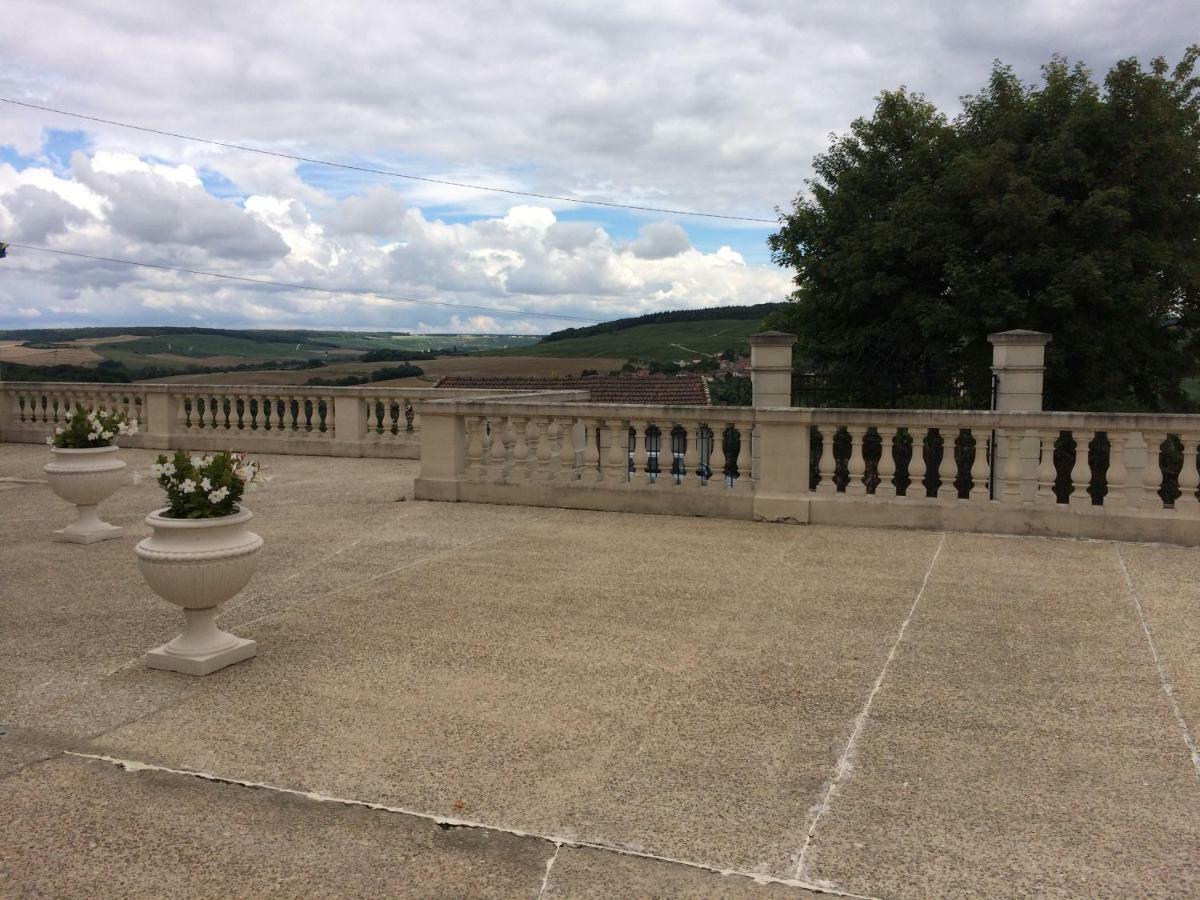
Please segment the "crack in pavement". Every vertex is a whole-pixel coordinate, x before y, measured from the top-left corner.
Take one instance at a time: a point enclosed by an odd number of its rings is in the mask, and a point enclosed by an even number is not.
[[[562,837],[529,830],[502,827],[483,822],[435,815],[407,808],[283,787],[263,782],[248,781],[194,770],[178,769],[126,758],[67,750],[63,755],[114,765],[131,774],[148,771],[195,778],[214,783],[270,791],[322,803],[331,803],[362,808],[424,820],[443,828],[468,828],[543,841],[555,845],[556,849],[542,885],[543,892],[550,878],[550,867],[562,846],[595,850],[617,855],[650,860],[705,871],[722,876],[746,879],[761,885],[778,885],[803,889],[816,893],[857,900],[881,900],[877,897],[849,892],[796,879],[781,878],[640,851],[601,842]]]

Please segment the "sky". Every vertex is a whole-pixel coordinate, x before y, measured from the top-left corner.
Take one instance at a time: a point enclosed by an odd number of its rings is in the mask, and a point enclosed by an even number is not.
[[[1030,81],[1054,52],[1102,73],[1119,58],[1164,55],[1173,64],[1200,32],[1196,0],[894,3],[839,0],[783,3],[754,0],[481,2],[229,3],[37,2],[5,17],[0,33],[0,97],[299,156],[519,191],[775,220],[810,178],[812,158],[857,117],[871,114],[879,91],[905,85],[954,115],[962,95],[979,90],[996,58]],[[0,264],[0,328],[165,324],[227,327],[531,333],[661,310],[750,304],[787,298],[792,274],[772,264],[766,241],[774,225],[586,206],[371,175],[132,131],[0,103],[0,241],[346,291],[329,294],[232,282],[12,248]],[[414,300],[499,308],[491,312],[409,302]]]

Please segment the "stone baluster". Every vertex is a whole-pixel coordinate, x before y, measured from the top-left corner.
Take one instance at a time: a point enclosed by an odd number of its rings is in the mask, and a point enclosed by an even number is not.
[[[909,482],[906,492],[906,497],[918,500],[925,500],[929,497],[924,481],[926,474],[926,465],[924,455],[924,445],[927,429],[923,428],[916,428],[911,431],[912,441],[912,452],[909,464]]]
[[[363,417],[364,429],[363,435],[365,439],[371,440],[377,437],[376,426],[376,402],[375,398],[362,398],[364,416]]]
[[[1103,503],[1105,508],[1120,509],[1129,506],[1126,491],[1126,482],[1128,475],[1126,464],[1126,444],[1128,436],[1123,433],[1109,432],[1110,460],[1107,474],[1108,492],[1104,498]]]
[[[630,482],[639,486],[651,484],[648,472],[649,465],[647,423],[643,420],[635,420],[630,423],[633,430],[633,468],[630,474]]]
[[[536,451],[536,460],[531,455],[529,473],[529,479],[545,482],[553,479],[554,473],[551,469],[551,460],[558,460],[553,452],[549,433],[550,423],[549,419],[545,417],[538,417],[532,421],[535,429]]]
[[[866,426],[852,425],[847,428],[851,442],[851,450],[848,462],[848,478],[846,486],[846,495],[851,496],[866,496],[866,487],[864,482],[865,470],[865,461],[863,453],[863,444],[867,430]]]
[[[958,489],[955,483],[957,479],[958,471],[956,455],[956,447],[959,429],[942,426],[938,430],[942,440],[942,455],[938,468],[939,485],[937,492],[937,499],[943,501],[956,502],[958,498]]]
[[[989,500],[990,496],[989,482],[990,478],[989,462],[988,433],[980,429],[972,429],[972,435],[974,442],[974,456],[971,466],[970,474],[972,482],[968,500],[979,502]]]
[[[1159,492],[1162,486],[1163,475],[1160,463],[1161,446],[1167,436],[1161,433],[1142,433],[1146,444],[1145,453],[1145,460],[1141,479],[1142,493],[1140,507],[1150,511],[1163,511],[1164,504]]]
[[[893,444],[896,431],[895,427],[880,427],[876,429],[880,437],[881,453],[877,468],[879,482],[874,491],[874,497],[881,499],[891,499],[896,497],[896,491],[894,480],[896,468],[893,450]]]
[[[1183,455],[1182,460],[1182,467],[1179,478],[1180,495],[1175,502],[1175,509],[1181,513],[1193,516],[1200,512],[1200,503],[1197,499],[1196,492],[1200,485],[1200,472],[1197,467],[1198,434],[1182,434],[1181,438]]]
[[[743,424],[737,427],[740,443],[739,455],[737,460],[738,472],[738,477],[733,484],[733,488],[740,493],[752,493],[754,489],[755,463],[754,457],[755,451],[754,443],[755,439],[753,426]]]
[[[609,440],[607,457],[605,468],[604,480],[612,487],[625,486],[629,481],[629,459],[628,455],[629,437],[629,421],[619,418],[608,419],[607,435]]]
[[[697,423],[684,424],[684,454],[682,462],[682,471],[679,483],[684,486],[702,486],[702,480],[699,473],[701,463],[700,448],[701,425]]]
[[[605,420],[597,419],[585,423],[583,455],[583,470],[580,474],[580,480],[592,483],[598,483],[604,481],[604,470],[601,465],[600,450],[600,437],[604,432],[607,426]]]
[[[1075,443],[1075,453],[1071,473],[1072,491],[1068,502],[1071,507],[1086,508],[1092,506],[1092,498],[1089,489],[1092,475],[1089,460],[1089,447],[1095,432],[1080,430],[1076,430],[1071,433]]]
[[[1003,471],[1003,483],[1002,502],[1011,505],[1019,505],[1023,502],[1022,485],[1022,461],[1020,455],[1022,435],[1014,431],[1010,430],[1003,435],[1007,445],[1007,454]]]
[[[822,443],[821,456],[818,465],[819,479],[816,492],[821,495],[834,496],[837,492],[837,487],[835,482],[836,466],[836,461],[834,453],[834,445],[837,429],[835,425],[826,425],[821,429]]]
[[[514,469],[515,440],[511,419],[505,415],[493,421],[492,458],[496,466],[495,479],[498,483],[506,483],[511,480]]]
[[[480,425],[481,459],[480,463],[485,481],[493,472],[493,466],[499,461],[499,457],[494,453],[498,446],[497,441],[497,423],[493,419],[482,418]]]
[[[512,463],[510,473],[511,480],[520,481],[524,480],[528,473],[529,448],[528,443],[528,420],[523,417],[510,417],[513,437]]]
[[[1037,504],[1054,505],[1058,502],[1054,489],[1057,476],[1057,471],[1054,463],[1055,445],[1060,434],[1057,430],[1043,430],[1039,433],[1040,443],[1040,459],[1037,474],[1037,487],[1036,500]]]
[[[573,481],[578,479],[577,458],[575,443],[577,418],[573,417],[558,417],[556,421],[557,433],[555,448],[558,461],[556,467],[555,477],[559,480]]]
[[[711,488],[722,488],[726,487],[725,475],[726,457],[724,446],[725,434],[724,436],[725,426],[722,422],[711,426],[712,434],[712,445],[709,460],[710,475],[706,485]]]
[[[466,417],[465,422],[465,428],[467,435],[466,466],[464,472],[466,479],[473,481],[479,481],[483,479],[485,472],[483,458],[483,419],[479,417]]]

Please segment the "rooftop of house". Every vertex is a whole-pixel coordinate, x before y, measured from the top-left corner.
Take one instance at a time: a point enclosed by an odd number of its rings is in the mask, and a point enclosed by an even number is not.
[[[480,390],[550,390],[582,388],[588,390],[592,401],[599,403],[671,405],[709,405],[709,399],[705,382],[701,375],[694,373],[682,373],[675,375],[590,375],[558,378],[515,376],[445,376],[435,387]]]
[[[11,895],[725,897],[1182,896],[1200,891],[1200,762],[1187,744],[1200,720],[1200,550],[1166,546],[809,526],[411,500],[415,461],[266,456],[269,484],[246,498],[266,543],[252,584],[223,610],[221,625],[258,642],[259,656],[201,679],[145,668],[140,655],[177,633],[181,613],[156,597],[139,576],[132,552],[160,492],[145,473],[100,508],[126,535],[87,547],[49,540],[72,515],[43,482],[44,446],[2,444],[0,456],[0,893]],[[146,473],[154,453],[123,449],[132,471]]]

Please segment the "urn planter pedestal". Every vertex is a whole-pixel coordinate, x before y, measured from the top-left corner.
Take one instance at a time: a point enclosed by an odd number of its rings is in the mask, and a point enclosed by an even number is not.
[[[93,448],[63,448],[51,447],[51,460],[43,467],[48,484],[57,496],[77,507],[77,520],[67,527],[54,532],[54,540],[85,544],[117,538],[122,534],[122,528],[102,521],[98,513],[98,504],[113,494],[122,484],[127,466],[117,455],[119,448],[115,445]]]
[[[171,641],[145,654],[146,666],[202,676],[256,655],[256,641],[237,637],[216,627],[215,620],[220,605],[242,591],[255,571],[263,539],[246,528],[253,514],[245,508],[232,515],[205,519],[175,519],[164,516],[165,508],[145,518],[153,533],[135,546],[139,569],[151,588],[162,598],[184,609],[185,630]]]

